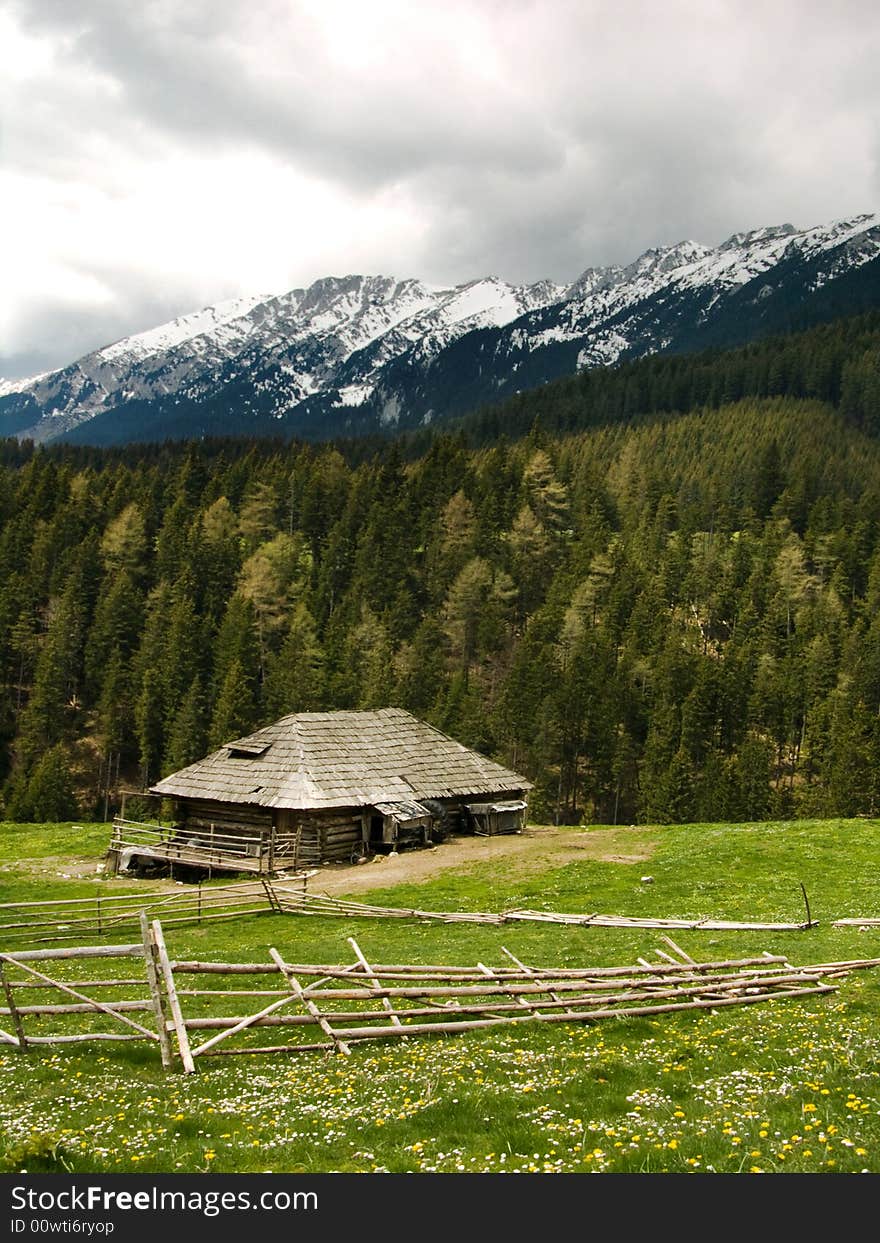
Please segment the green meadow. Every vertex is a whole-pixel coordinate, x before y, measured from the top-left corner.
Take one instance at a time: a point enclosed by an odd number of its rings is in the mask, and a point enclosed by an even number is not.
[[[0,1169],[7,1172],[384,1172],[608,1172],[829,1173],[880,1172],[880,968],[843,976],[835,994],[633,1019],[534,1025],[354,1046],[350,1057],[321,1053],[203,1059],[194,1075],[163,1072],[157,1050],[139,1044],[59,1046],[0,1052]],[[836,820],[583,829],[585,838],[607,833],[616,851],[563,864],[476,864],[423,883],[354,894],[358,900],[427,909],[494,910],[517,907],[644,916],[792,922],[804,920],[803,884],[817,927],[793,932],[676,932],[675,941],[698,961],[782,953],[795,965],[880,956],[880,928],[833,928],[835,918],[880,915],[880,820]],[[626,965],[666,947],[658,930],[526,924],[495,926],[267,914],[213,924],[165,929],[172,958],[264,961],[273,945],[291,962],[351,962],[346,937],[354,936],[371,962],[506,963],[503,947],[535,967]],[[0,830],[0,901],[11,901],[157,888],[102,879],[93,871],[107,843],[107,825],[1,825]],[[83,978],[83,963],[52,964],[57,978]],[[639,862],[614,861],[630,834]],[[272,1028],[271,1044],[287,1038]]]

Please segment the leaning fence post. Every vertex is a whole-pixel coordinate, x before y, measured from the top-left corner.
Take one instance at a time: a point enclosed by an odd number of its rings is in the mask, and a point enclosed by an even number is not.
[[[151,925],[152,935],[165,985],[166,993],[182,1062],[185,1073],[194,1073],[195,1069],[189,1043],[188,1036],[179,1001],[173,976],[173,972],[165,944],[160,922],[156,919]]]
[[[170,1069],[173,1064],[171,1045],[168,1036],[167,1023],[156,962],[156,948],[147,915],[145,910],[141,910],[139,917],[144,949],[146,972],[157,1028],[163,1068]]]
[[[20,1052],[28,1052],[28,1046],[24,1032],[20,1013],[14,1002],[11,986],[5,974],[2,961],[0,961],[0,978],[7,1003],[14,1025],[18,1041]]]
[[[329,1022],[316,1005],[306,994],[288,966],[275,948],[270,948],[269,953],[271,958],[287,982],[292,993],[301,1001],[323,1031],[331,1040],[339,1053],[346,1055],[350,1054],[350,1048],[341,1035],[332,1028]]]
[[[809,901],[805,887],[803,883],[799,882],[805,904],[806,912],[806,922],[805,927],[809,928],[812,926],[811,913]]]
[[[372,969],[362,952],[354,937],[348,937],[348,942],[354,951],[360,964],[363,968],[373,988],[380,990],[381,986]],[[393,1026],[401,1027],[402,1023],[394,1009],[394,1005],[388,997],[384,995],[382,1002],[385,1009],[389,1014]]]

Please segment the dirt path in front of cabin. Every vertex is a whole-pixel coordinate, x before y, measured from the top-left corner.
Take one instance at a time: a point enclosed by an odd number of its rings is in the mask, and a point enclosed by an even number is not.
[[[420,884],[448,871],[496,863],[506,876],[521,877],[584,859],[634,864],[650,858],[656,846],[650,828],[622,826],[587,830],[567,827],[531,826],[520,834],[488,837],[456,836],[435,847],[408,850],[393,856],[380,855],[363,864],[325,864],[308,881],[309,891],[332,896],[362,894],[400,884]],[[4,874],[70,880],[100,880],[107,893],[128,892],[141,884],[147,892],[169,892],[181,886],[181,882],[168,878],[136,882],[130,877],[100,877],[102,859],[80,855],[23,858],[0,865],[0,888]],[[226,883],[245,878],[229,876]]]
[[[611,862],[634,863],[649,859],[655,847],[649,830],[621,827],[591,830],[548,826],[531,826],[521,834],[486,837],[455,837],[433,848],[409,850],[393,856],[376,856],[372,861],[357,865],[324,865],[308,882],[309,891],[331,895],[362,893],[399,884],[417,884],[431,879],[449,870],[497,862],[507,875],[525,875],[578,860],[593,859]]]

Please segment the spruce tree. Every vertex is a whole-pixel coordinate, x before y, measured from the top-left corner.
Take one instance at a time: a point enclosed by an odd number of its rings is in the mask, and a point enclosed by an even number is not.
[[[323,649],[318,640],[314,619],[304,603],[300,602],[294,608],[286,637],[278,655],[271,659],[263,692],[263,700],[267,715],[274,717],[296,712],[320,710],[323,706],[325,693],[325,661]]]
[[[231,741],[252,731],[256,723],[257,712],[255,689],[241,663],[236,658],[228,669],[215,704],[208,732],[208,747],[212,751]]]
[[[204,756],[207,744],[206,711],[201,681],[197,677],[187,692],[171,723],[162,768],[165,775],[186,767]]]

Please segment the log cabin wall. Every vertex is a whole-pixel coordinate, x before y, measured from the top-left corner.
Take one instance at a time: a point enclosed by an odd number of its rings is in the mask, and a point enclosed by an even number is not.
[[[272,840],[270,865],[273,870],[308,868],[327,862],[351,862],[369,847],[370,814],[359,808],[351,808],[305,811],[280,808],[273,810],[250,805],[207,800],[179,800],[180,831],[204,834],[213,827],[217,834],[227,833],[252,837],[266,848]],[[464,806],[476,796],[423,800],[437,817],[436,826],[440,836],[474,833],[473,819]],[[509,791],[495,797],[509,799],[520,797],[522,791]],[[512,831],[499,825],[494,831]]]
[[[357,809],[349,809],[307,812],[279,809],[275,812],[250,805],[194,800],[181,803],[182,824],[186,830],[207,830],[213,824],[215,831],[267,838],[275,831],[274,843],[276,860],[280,866],[301,867],[329,861],[348,861],[359,849],[363,839],[361,812]]]
[[[246,804],[233,804],[226,802],[202,800],[179,800],[179,810],[182,821],[186,828],[194,830],[210,829],[212,824],[217,832],[252,835],[256,838],[270,833],[273,827],[272,810]]]
[[[362,816],[359,809],[334,809],[326,811],[304,812],[295,813],[301,833],[301,863],[349,862],[361,852],[363,841],[363,829]]]

